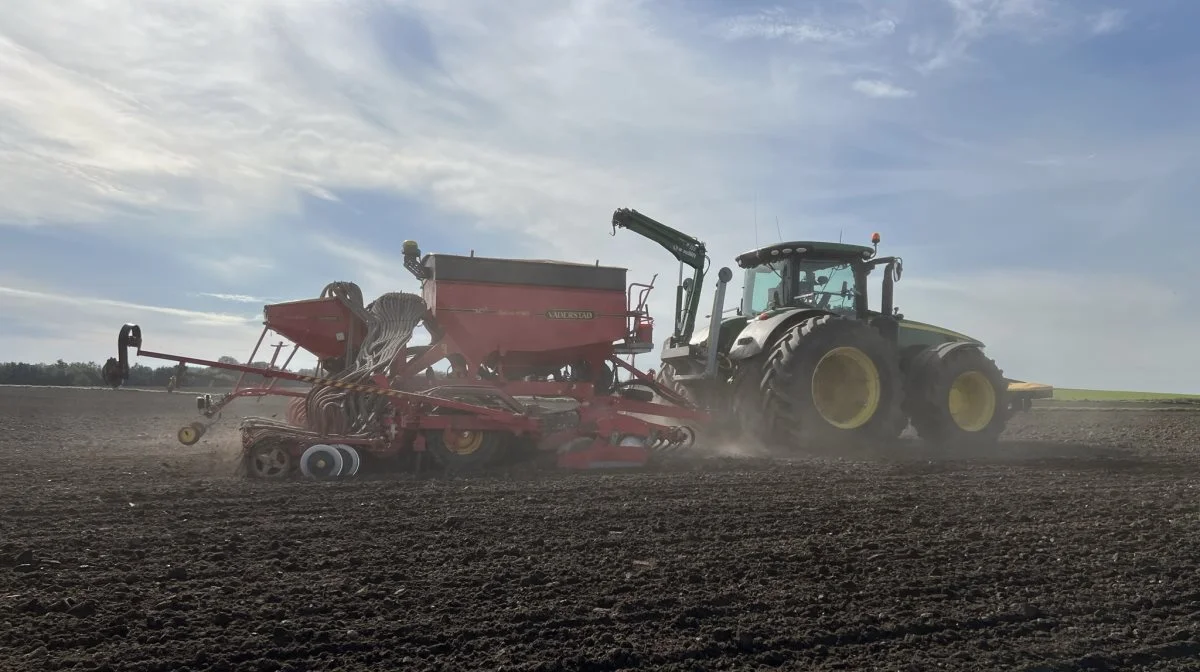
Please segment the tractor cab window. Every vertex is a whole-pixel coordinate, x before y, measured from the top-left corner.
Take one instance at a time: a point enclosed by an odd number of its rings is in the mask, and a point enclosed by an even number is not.
[[[856,290],[854,271],[851,264],[810,260],[804,260],[796,264],[796,296],[792,298],[794,304],[809,305],[836,313],[854,314]]]
[[[786,297],[782,296],[782,288],[785,264],[781,263],[774,264],[764,264],[748,270],[746,277],[746,285],[744,291],[744,301],[748,304],[745,309],[749,315],[757,314],[774,307],[786,306],[789,302]]]

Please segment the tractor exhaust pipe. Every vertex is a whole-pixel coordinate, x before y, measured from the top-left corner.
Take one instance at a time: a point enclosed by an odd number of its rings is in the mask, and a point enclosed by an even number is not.
[[[715,291],[713,308],[710,317],[707,348],[707,361],[704,375],[704,379],[715,379],[717,371],[717,366],[721,318],[724,312],[724,305],[727,286],[733,275],[731,270],[727,267],[722,267],[718,273],[718,281]]]

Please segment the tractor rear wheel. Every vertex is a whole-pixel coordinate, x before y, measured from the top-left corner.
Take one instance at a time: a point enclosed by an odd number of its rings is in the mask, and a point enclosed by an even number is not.
[[[771,434],[803,445],[852,446],[892,442],[903,430],[906,421],[902,411],[903,380],[896,351],[879,332],[865,322],[829,315],[822,315],[803,320],[786,331],[773,345],[763,366],[759,389],[762,396],[763,426]]]
[[[914,360],[909,378],[907,400],[912,423],[920,438],[935,445],[971,447],[992,445],[997,442],[1007,423],[1007,386],[1000,368],[977,347],[961,347],[940,358],[931,351],[918,355]]]

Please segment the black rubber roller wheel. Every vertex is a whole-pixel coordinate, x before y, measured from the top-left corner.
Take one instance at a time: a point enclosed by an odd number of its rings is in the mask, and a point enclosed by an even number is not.
[[[427,431],[425,435],[426,448],[436,463],[448,472],[455,473],[475,473],[500,464],[508,455],[511,435],[503,432],[478,430],[467,430],[447,429]]]
[[[940,358],[931,349],[914,358],[909,380],[907,400],[912,423],[920,438],[937,446],[954,448],[983,447],[996,444],[1009,418],[1007,387],[1001,369],[977,347],[959,347]]]
[[[770,435],[783,437],[804,447],[826,448],[866,446],[892,442],[903,430],[906,420],[902,410],[903,382],[896,350],[878,331],[865,322],[831,315],[822,315],[803,320],[790,328],[774,343],[763,366],[759,390],[762,395],[764,428]]]

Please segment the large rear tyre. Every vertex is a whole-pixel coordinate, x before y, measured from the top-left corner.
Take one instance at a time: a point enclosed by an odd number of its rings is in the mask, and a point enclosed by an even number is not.
[[[828,315],[822,315],[803,320],[786,331],[773,345],[764,364],[759,390],[762,396],[764,429],[772,436],[784,438],[801,446],[828,447],[860,447],[894,441],[907,423],[902,408],[904,391],[898,356],[892,346],[876,329],[861,321]]]
[[[478,472],[499,464],[508,456],[511,436],[503,432],[479,430],[461,430],[449,429],[430,431],[425,434],[426,448],[436,463],[448,472],[455,473],[469,473]]]
[[[907,401],[913,426],[923,440],[940,447],[983,447],[996,444],[1008,421],[1007,385],[998,366],[978,348],[969,346],[958,348],[941,357],[932,349],[923,352],[914,359],[909,379]]]

